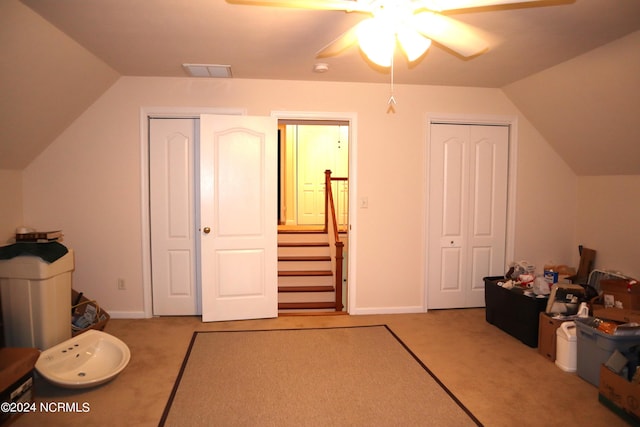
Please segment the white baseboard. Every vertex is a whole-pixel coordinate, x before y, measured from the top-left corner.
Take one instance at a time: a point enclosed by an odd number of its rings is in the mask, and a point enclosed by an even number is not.
[[[363,315],[386,314],[399,314],[422,313],[426,312],[424,306],[407,306],[405,307],[375,307],[357,308],[350,310],[349,314],[354,315]]]
[[[349,312],[350,315],[365,315],[388,314],[402,314],[423,313],[427,310],[422,306],[404,306],[402,307],[375,307],[357,308]],[[135,311],[131,312],[123,311],[107,311],[112,319],[143,319],[147,318],[144,311]]]

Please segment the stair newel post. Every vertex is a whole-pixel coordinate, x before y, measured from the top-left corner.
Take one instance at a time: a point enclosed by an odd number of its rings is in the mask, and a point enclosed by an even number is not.
[[[326,169],[325,174],[325,230],[328,235],[331,247],[332,263],[332,268],[335,279],[334,283],[335,295],[335,311],[343,311],[343,306],[342,301],[343,251],[344,243],[340,241],[338,229],[337,218],[331,183],[331,171]]]
[[[342,279],[343,273],[343,251],[344,243],[340,241],[335,242],[336,250],[335,258],[336,262],[335,277],[335,310],[338,312],[342,311],[344,307],[342,303],[343,295]]]
[[[324,232],[328,232],[329,228],[329,203],[331,187],[331,170],[325,170],[325,201],[324,228]]]

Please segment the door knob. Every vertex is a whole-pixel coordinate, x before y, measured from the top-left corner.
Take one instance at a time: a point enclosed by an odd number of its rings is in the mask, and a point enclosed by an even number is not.
[[[205,234],[209,234],[211,230],[210,227],[204,227],[203,231]]]

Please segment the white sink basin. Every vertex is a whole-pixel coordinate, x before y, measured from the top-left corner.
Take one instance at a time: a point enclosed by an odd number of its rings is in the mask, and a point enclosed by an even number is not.
[[[90,330],[52,347],[42,352],[35,365],[37,372],[48,381],[59,386],[69,388],[84,388],[96,386],[111,380],[121,372],[127,365],[130,359],[130,351],[127,345],[119,339],[107,333],[95,330]]]

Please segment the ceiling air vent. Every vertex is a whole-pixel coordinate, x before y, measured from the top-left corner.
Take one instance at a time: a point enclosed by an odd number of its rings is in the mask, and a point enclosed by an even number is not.
[[[188,72],[190,76],[197,77],[227,78],[232,78],[231,65],[200,64],[183,64],[184,69]]]

